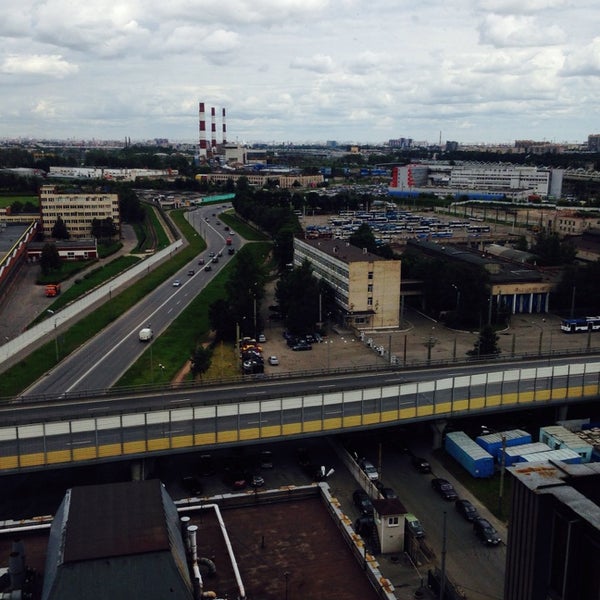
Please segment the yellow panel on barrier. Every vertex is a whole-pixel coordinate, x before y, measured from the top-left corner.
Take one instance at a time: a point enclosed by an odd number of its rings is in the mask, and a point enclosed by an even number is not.
[[[222,443],[233,442],[238,441],[238,431],[226,431],[224,432],[218,432],[217,437],[217,442]]]
[[[282,427],[279,425],[274,425],[272,426],[266,426],[261,428],[260,438],[266,438],[277,437],[282,435]]]
[[[305,432],[317,432],[322,431],[322,425],[321,421],[310,421],[304,423],[302,431]]]
[[[469,401],[469,405],[470,409],[480,409],[485,407],[485,398],[483,397],[479,397],[477,398],[471,398]]]
[[[48,465],[53,464],[59,464],[72,462],[72,460],[76,460],[71,456],[71,450],[63,450],[61,451],[54,451],[48,452],[46,459]]]
[[[186,435],[184,436],[177,436],[172,438],[172,448],[184,448],[193,446],[193,435]]]
[[[431,405],[425,405],[417,407],[416,414],[418,416],[430,416],[434,414],[433,406]]]
[[[410,419],[416,417],[417,415],[416,409],[413,405],[413,407],[404,408],[400,409],[399,419],[403,420]]]
[[[97,458],[97,449],[94,445],[89,447],[83,447],[77,448],[73,450],[73,461],[86,460],[92,460]]]
[[[216,434],[212,433],[204,433],[202,434],[195,434],[194,439],[194,446],[201,446],[213,444],[217,442]]]
[[[530,403],[534,401],[534,392],[532,391],[529,391],[525,392],[521,392],[519,395],[519,403]]]
[[[157,439],[152,439],[148,440],[147,447],[148,445],[148,451],[153,451],[164,450],[169,449],[170,445],[169,444],[169,438],[159,438]]]
[[[20,461],[20,467],[27,467],[42,466],[46,464],[45,457],[44,453],[34,453],[32,454],[28,454],[21,456]]]
[[[0,457],[0,470],[9,470],[18,468],[19,464],[18,457],[14,456],[9,456],[5,457]]]
[[[348,428],[353,427],[357,427],[361,425],[361,419],[360,415],[352,415],[354,416],[343,417],[343,426]]]
[[[123,443],[123,450],[124,454],[135,454],[142,453],[146,451],[146,444],[144,440],[140,441],[128,442]]]
[[[239,441],[246,441],[259,439],[260,435],[260,431],[259,428],[250,428],[246,429],[240,430],[239,435]]]
[[[340,429],[342,426],[342,420],[341,416],[336,418],[329,418],[323,421],[324,430]]]
[[[363,415],[363,419],[362,420],[364,425],[375,424],[377,424],[381,422],[380,415],[379,413],[369,413]]]
[[[98,457],[108,457],[121,456],[123,452],[122,450],[122,446],[119,442],[114,444],[109,444],[101,445],[98,449]]]
[[[398,418],[398,412],[397,410],[393,410],[391,411],[386,411],[381,413],[381,421],[384,422],[396,421]]]
[[[300,423],[294,423],[290,424],[287,424],[283,425],[282,431],[282,435],[291,435],[298,434],[302,432],[302,424]]]

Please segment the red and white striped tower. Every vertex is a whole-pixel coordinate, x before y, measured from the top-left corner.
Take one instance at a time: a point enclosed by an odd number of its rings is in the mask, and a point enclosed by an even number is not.
[[[216,111],[213,106],[211,109],[211,150],[214,154],[216,151],[217,144],[216,133]]]
[[[222,143],[226,145],[226,109],[222,107]]]
[[[200,158],[206,158],[207,154],[207,140],[205,106],[204,102],[200,102],[199,105],[199,154]]]

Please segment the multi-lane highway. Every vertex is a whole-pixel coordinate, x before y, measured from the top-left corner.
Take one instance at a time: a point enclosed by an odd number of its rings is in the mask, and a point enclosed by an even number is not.
[[[217,253],[224,250],[226,234],[213,215],[223,211],[222,207],[209,206],[190,211],[187,215],[189,222],[206,241],[207,249],[182,269],[91,340],[79,350],[60,363],[42,379],[28,389],[24,397],[44,396],[57,397],[64,395],[83,393],[90,390],[101,390],[110,388],[136,359],[146,350],[146,346],[138,340],[138,331],[149,324],[156,335],[160,334],[186,307],[231,258],[226,251],[209,273],[196,263],[202,256],[208,264],[210,251]],[[173,286],[174,280],[180,280],[181,286]],[[190,277],[187,273],[192,268],[196,274]],[[237,246],[244,241],[236,235]]]

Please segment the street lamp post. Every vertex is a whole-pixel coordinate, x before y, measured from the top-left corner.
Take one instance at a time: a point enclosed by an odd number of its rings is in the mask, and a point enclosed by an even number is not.
[[[54,317],[54,329],[55,345],[55,349],[56,363],[60,362],[59,361],[59,347],[58,340],[57,327],[57,323],[58,317]],[[53,315],[56,313],[51,309],[48,309],[45,311],[51,315]]]
[[[456,307],[455,309],[457,313],[459,312],[460,302],[460,290],[455,284],[451,284],[451,286],[455,289],[456,293]]]

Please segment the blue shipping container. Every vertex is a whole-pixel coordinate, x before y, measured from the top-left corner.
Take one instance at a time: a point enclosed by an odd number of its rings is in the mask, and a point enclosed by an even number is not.
[[[499,457],[503,446],[502,438],[505,437],[505,446],[508,447],[531,443],[532,439],[530,434],[523,430],[515,429],[506,431],[493,433],[476,437],[478,438],[474,441],[493,456],[495,457]]]
[[[446,434],[445,443],[445,449],[454,458],[474,477],[479,478],[491,477],[494,473],[494,459],[490,453],[485,450],[469,437],[466,433],[459,431]]]

